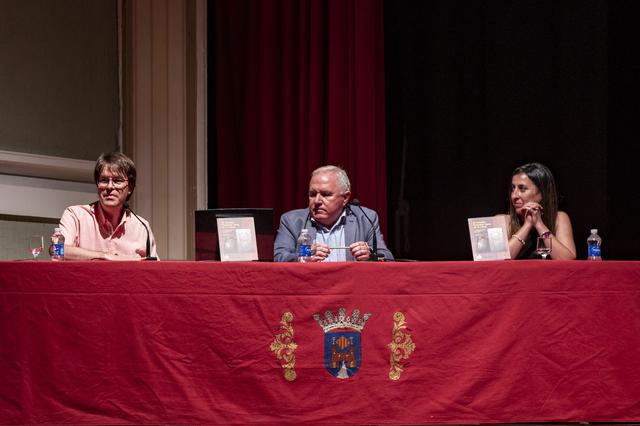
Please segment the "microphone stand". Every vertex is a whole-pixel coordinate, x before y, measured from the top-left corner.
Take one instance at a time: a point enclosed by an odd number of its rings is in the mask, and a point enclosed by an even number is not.
[[[370,254],[369,261],[384,261],[384,255],[379,255],[377,249],[377,238],[375,226],[374,222],[369,217],[365,212],[361,205],[359,200],[355,197],[350,204],[356,206],[360,209],[362,213],[370,223],[372,227],[372,253]]]
[[[135,213],[130,207],[128,202],[125,202],[124,207],[126,209],[130,211],[140,222],[144,227],[146,231],[147,236],[146,241],[146,256],[143,260],[153,261],[157,261],[157,257],[151,256],[150,255],[150,235],[149,230],[146,224],[142,221],[140,217],[135,214]]]

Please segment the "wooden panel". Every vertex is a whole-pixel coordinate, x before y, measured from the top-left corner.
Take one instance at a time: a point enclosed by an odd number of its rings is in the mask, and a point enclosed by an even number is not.
[[[187,13],[196,14],[199,9],[185,0],[125,1],[126,42],[125,91],[125,151],[130,152],[138,168],[138,183],[133,203],[138,212],[150,221],[158,244],[158,254],[163,259],[182,259],[193,258],[193,211],[196,204],[198,176],[206,176],[206,167],[197,167],[197,155],[187,153],[197,151],[198,140],[202,147],[204,135],[195,131],[198,119],[204,115],[204,106],[197,107],[197,97],[189,94],[205,90],[188,91],[188,82],[195,79],[199,68],[204,66],[203,61],[195,62],[197,67],[187,67],[189,55],[197,52],[190,43],[195,45],[197,38],[187,37],[187,21],[195,25],[198,20]],[[188,102],[197,118],[188,120]],[[206,35],[202,29],[200,33],[201,40]]]

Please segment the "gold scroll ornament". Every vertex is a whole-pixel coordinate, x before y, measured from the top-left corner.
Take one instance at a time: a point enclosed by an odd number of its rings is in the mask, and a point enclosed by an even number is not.
[[[409,334],[403,331],[407,329],[404,314],[400,312],[396,312],[393,317],[394,323],[392,334],[392,341],[388,345],[391,353],[390,358],[390,367],[389,378],[392,380],[399,380],[404,369],[403,360],[407,360],[415,349],[415,344],[413,343]]]
[[[271,351],[275,354],[277,359],[281,361],[281,365],[284,370],[284,376],[286,380],[291,381],[296,380],[295,363],[295,350],[297,349],[297,345],[294,341],[294,332],[292,323],[293,319],[293,314],[290,312],[285,312],[282,316],[280,323],[280,333],[275,335],[274,341],[271,343],[270,347]]]

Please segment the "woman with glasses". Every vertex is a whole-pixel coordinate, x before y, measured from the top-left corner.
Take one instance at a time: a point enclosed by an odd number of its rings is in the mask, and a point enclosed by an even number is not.
[[[94,179],[97,187],[98,201],[91,204],[71,206],[66,209],[59,222],[65,239],[65,259],[70,260],[96,259],[111,260],[140,260],[149,257],[157,257],[155,239],[146,219],[135,216],[128,208],[127,202],[134,191],[136,180],[136,169],[132,160],[119,151],[102,155],[97,160],[94,171]],[[150,253],[147,253],[147,241],[149,241]]]

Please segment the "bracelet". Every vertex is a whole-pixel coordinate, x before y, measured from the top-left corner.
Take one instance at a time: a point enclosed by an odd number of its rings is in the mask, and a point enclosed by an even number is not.
[[[545,238],[545,239],[550,237],[551,236],[551,232],[549,231],[547,231],[545,232],[541,234],[540,233],[540,237]]]
[[[515,234],[513,234],[512,237],[513,239],[514,237],[524,246],[526,244],[525,240],[524,240]]]

